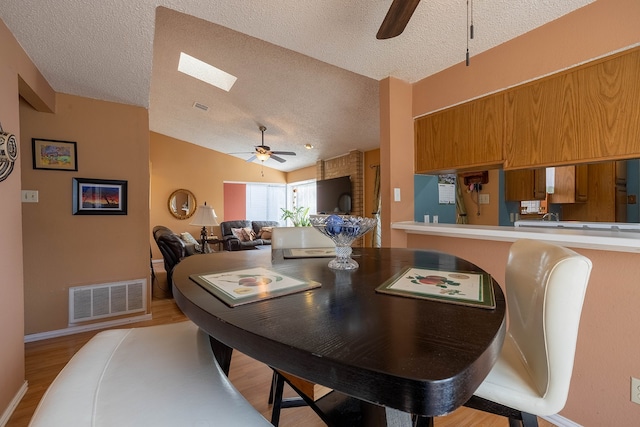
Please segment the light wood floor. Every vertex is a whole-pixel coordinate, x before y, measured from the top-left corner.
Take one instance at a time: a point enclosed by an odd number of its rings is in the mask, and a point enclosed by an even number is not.
[[[6,427],[26,427],[39,401],[49,385],[69,360],[98,330],[25,344],[25,355],[26,377],[29,387],[26,394],[7,423]],[[272,373],[269,367],[236,351],[233,355],[229,377],[235,386],[256,409],[270,420],[271,406],[267,403]],[[187,320],[175,303],[166,293],[166,279],[161,271],[154,284],[154,297],[152,303],[153,320],[130,325],[136,327],[162,324]],[[445,417],[440,417],[435,420],[436,427],[507,427],[509,420],[463,407]],[[306,407],[283,409],[279,426],[286,427],[318,427],[325,426],[312,410]],[[540,419],[539,423],[540,427],[552,427],[552,424]],[[294,396],[292,389],[285,389],[285,396]]]

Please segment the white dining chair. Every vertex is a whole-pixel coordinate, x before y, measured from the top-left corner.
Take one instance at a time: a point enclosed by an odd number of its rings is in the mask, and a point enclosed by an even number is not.
[[[525,239],[517,241],[511,246],[506,267],[505,284],[507,300],[508,328],[503,347],[495,365],[466,406],[508,417],[510,426],[534,427],[538,425],[536,417],[555,414],[563,408],[567,400],[572,372],[582,307],[592,266],[589,259],[569,249],[543,242]]]
[[[269,404],[273,404],[271,421],[274,426],[278,426],[281,409],[309,405],[315,410],[312,403],[316,399],[317,385],[291,375],[286,375],[274,369],[271,389],[268,400]],[[272,231],[271,244],[272,250],[285,249],[301,249],[334,247],[335,245],[331,239],[312,227],[274,227]],[[301,396],[298,398],[291,398],[283,399],[283,386],[286,381]]]
[[[323,248],[334,247],[335,245],[331,239],[312,227],[274,227],[272,232],[271,243],[272,249],[296,249]]]

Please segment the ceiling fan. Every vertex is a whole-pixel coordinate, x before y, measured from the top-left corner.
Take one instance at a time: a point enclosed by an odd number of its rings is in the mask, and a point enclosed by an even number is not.
[[[262,163],[270,158],[279,162],[283,163],[287,161],[277,155],[291,155],[295,156],[297,154],[295,152],[287,151],[271,151],[271,147],[264,145],[264,133],[266,130],[266,126],[260,126],[259,129],[262,134],[262,141],[261,145],[255,146],[255,152],[250,158],[245,161],[250,162],[256,159],[260,160]]]
[[[403,32],[415,10],[420,1],[421,0],[393,0],[391,5],[376,35],[376,39],[387,39],[395,37],[399,35]]]

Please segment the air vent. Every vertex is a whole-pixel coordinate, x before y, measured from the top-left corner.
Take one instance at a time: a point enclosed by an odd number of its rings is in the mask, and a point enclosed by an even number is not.
[[[200,109],[206,112],[209,108],[208,106],[197,102],[194,102],[193,107],[196,108]]]
[[[69,324],[138,312],[146,311],[147,302],[146,279],[140,279],[126,282],[122,282],[74,287],[69,288]]]

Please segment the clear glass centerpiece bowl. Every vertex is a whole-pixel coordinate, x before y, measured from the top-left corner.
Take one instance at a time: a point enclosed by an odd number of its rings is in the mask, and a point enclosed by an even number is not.
[[[336,248],[336,257],[328,263],[328,267],[337,270],[350,270],[357,269],[359,266],[357,262],[351,258],[352,249],[351,246],[354,240],[370,231],[376,225],[376,220],[372,218],[365,218],[356,216],[340,215],[331,215],[327,216],[314,216],[310,217],[311,224],[318,231],[332,239]]]

